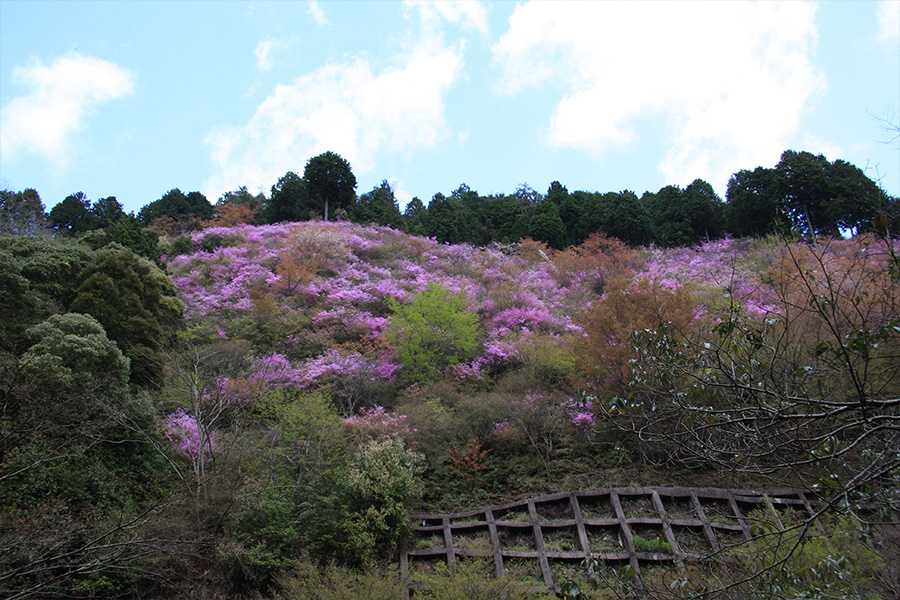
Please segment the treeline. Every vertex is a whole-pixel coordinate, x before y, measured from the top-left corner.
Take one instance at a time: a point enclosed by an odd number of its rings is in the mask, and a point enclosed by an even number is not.
[[[319,219],[379,224],[445,242],[483,246],[492,242],[509,243],[528,237],[558,249],[582,244],[592,233],[600,231],[636,246],[684,247],[730,235],[738,237],[763,235],[776,231],[830,236],[876,230],[898,231],[898,199],[888,195],[859,168],[841,159],[829,162],[823,155],[787,150],[775,167],[739,171],[730,178],[724,201],[705,180],[697,179],[684,188],[672,184],[652,193],[571,191],[555,180],[543,194],[523,184],[511,194],[481,195],[464,183],[447,195],[437,192],[427,204],[415,196],[402,213],[393,189],[387,181],[357,196],[357,182],[347,161],[331,151],[309,159],[302,175],[289,171],[273,185],[269,196],[250,193],[245,186],[222,195],[214,206],[200,191],[185,193],[176,187],[134,214],[127,214],[114,196],[92,202],[81,192],[70,195],[46,214],[36,190],[0,191],[0,230],[14,234],[47,227],[56,232],[78,236],[92,232],[87,243],[98,248],[113,240],[155,260],[155,235],[175,235],[209,226],[225,226]]]

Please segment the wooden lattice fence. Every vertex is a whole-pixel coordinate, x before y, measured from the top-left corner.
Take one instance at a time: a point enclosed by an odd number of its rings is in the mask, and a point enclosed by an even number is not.
[[[635,584],[640,586],[642,566],[658,565],[681,569],[686,562],[702,560],[752,539],[749,512],[763,508],[780,527],[778,515],[788,508],[813,516],[817,499],[802,490],[751,491],[707,488],[642,487],[638,488],[613,488],[552,494],[472,512],[414,516],[418,524],[410,541],[400,554],[401,575],[408,582],[411,575],[437,560],[452,566],[462,557],[480,557],[492,561],[497,577],[503,577],[508,560],[527,564],[549,590],[557,592],[559,583],[554,576],[561,566],[578,564],[593,556],[608,565],[631,566]]]

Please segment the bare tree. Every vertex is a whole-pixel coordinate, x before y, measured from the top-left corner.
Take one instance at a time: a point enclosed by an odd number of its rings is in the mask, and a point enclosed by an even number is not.
[[[702,465],[747,474],[758,480],[810,490],[823,502],[821,509],[855,515],[896,545],[896,531],[884,533],[895,525],[900,508],[900,268],[896,240],[871,238],[819,243],[815,246],[784,244],[782,256],[768,274],[771,311],[761,317],[751,315],[733,298],[720,322],[705,327],[665,324],[633,334],[633,377],[625,395],[611,402],[615,410],[605,411],[611,424],[635,436],[639,448],[653,448],[649,458],[684,465]],[[796,527],[811,527],[813,516]]]

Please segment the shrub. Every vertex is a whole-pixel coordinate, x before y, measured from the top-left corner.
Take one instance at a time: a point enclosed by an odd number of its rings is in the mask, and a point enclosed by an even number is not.
[[[472,359],[477,348],[478,316],[469,310],[463,292],[455,294],[437,284],[430,282],[425,290],[416,295],[411,301],[402,304],[393,298],[388,298],[388,304],[394,314],[386,337],[396,349],[408,380],[415,382],[424,382],[435,380],[443,369],[452,365],[457,365]]]
[[[332,565],[320,567],[310,563],[298,563],[295,568],[284,575],[279,581],[281,591],[274,596],[272,600],[400,600],[403,596],[403,589],[398,572],[394,566],[384,565],[373,566],[366,570],[360,570]]]
[[[415,594],[425,600],[549,600],[555,597],[550,594],[523,569],[513,565],[507,565],[505,576],[499,579],[493,574],[493,563],[482,559],[460,561],[453,570],[443,563],[436,566],[431,573],[413,576],[413,582],[427,588]]]
[[[371,440],[362,447],[339,478],[332,495],[310,502],[304,519],[307,530],[307,543],[311,553],[319,559],[338,558],[349,564],[360,565],[393,556],[398,544],[411,530],[411,506],[420,494],[421,484],[420,479],[422,456],[406,449],[399,437],[379,440]]]
[[[846,516],[819,519],[818,527],[807,520],[805,515],[794,512],[781,513],[776,523],[773,514],[758,509],[748,515],[755,538],[755,547],[743,546],[735,551],[748,571],[757,575],[751,583],[756,589],[773,593],[785,593],[793,597],[832,597],[871,598],[880,597],[877,592],[877,573],[884,565],[877,552],[869,546],[861,523]]]

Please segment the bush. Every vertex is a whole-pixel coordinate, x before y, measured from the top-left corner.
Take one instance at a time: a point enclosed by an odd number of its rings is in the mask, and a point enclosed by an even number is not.
[[[877,552],[868,545],[862,523],[853,521],[849,516],[822,517],[817,521],[821,529],[807,520],[806,515],[790,512],[779,515],[780,528],[771,514],[758,509],[750,513],[751,532],[755,537],[755,548],[743,547],[737,550],[745,569],[758,575],[751,585],[766,592],[789,594],[793,597],[845,597],[863,599],[879,598],[877,575],[884,565]]]
[[[365,571],[332,565],[321,567],[308,563],[301,563],[279,580],[281,591],[274,596],[273,600],[397,600],[403,599],[403,587],[395,565],[382,565],[374,566]]]
[[[387,338],[395,348],[407,378],[413,382],[425,382],[435,380],[446,367],[463,363],[473,358],[478,345],[478,316],[469,310],[463,293],[453,294],[436,283],[429,283],[426,289],[418,294],[410,301],[402,304],[392,298],[387,301],[394,314]]]
[[[309,502],[303,519],[307,534],[307,545],[312,555],[323,560],[337,558],[351,565],[362,565],[393,556],[399,543],[411,530],[411,507],[422,491],[420,479],[422,456],[405,448],[402,440],[397,438],[368,441],[351,461],[346,471],[339,477],[334,490],[329,496]]]
[[[493,572],[493,564],[485,559],[461,560],[453,571],[444,563],[438,564],[430,573],[414,576],[411,581],[427,589],[416,593],[416,597],[425,600],[550,600],[555,596],[542,589],[543,585],[533,579],[528,573],[514,565],[508,565],[504,578],[497,578]]]

